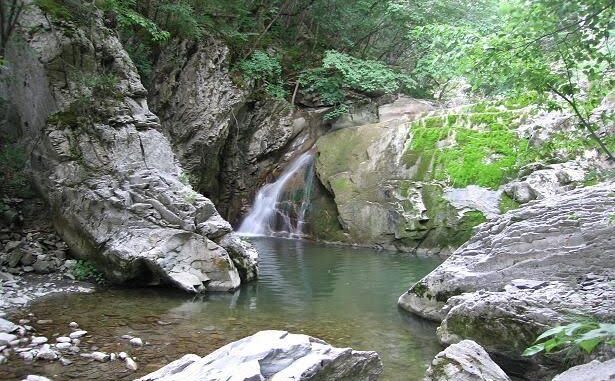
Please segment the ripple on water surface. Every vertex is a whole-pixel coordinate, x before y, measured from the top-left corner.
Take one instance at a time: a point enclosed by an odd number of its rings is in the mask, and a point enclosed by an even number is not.
[[[58,363],[42,363],[26,364],[13,355],[9,363],[0,367],[0,379],[17,379],[28,374],[52,376],[58,380],[130,380],[150,372],[189,352],[204,355],[227,343],[265,329],[279,329],[308,334],[324,339],[333,345],[361,350],[375,350],[381,355],[385,368],[384,381],[410,381],[422,379],[427,364],[440,349],[435,336],[435,325],[406,314],[396,308],[397,297],[410,285],[438,266],[438,260],[364,249],[318,245],[299,241],[268,239],[252,239],[260,253],[260,281],[242,287],[238,292],[192,296],[166,289],[114,289],[92,294],[58,295],[36,302],[29,310],[12,317],[20,318],[31,312],[40,319],[53,319],[54,323],[36,327],[40,333],[50,338],[68,333],[68,323],[75,320],[92,335],[81,344],[82,352],[87,352],[92,345],[105,352],[126,351],[135,358],[140,367],[137,373],[128,372],[120,361],[100,364],[73,355],[74,365],[64,367]],[[132,349],[122,335],[139,336],[149,344],[142,348]]]

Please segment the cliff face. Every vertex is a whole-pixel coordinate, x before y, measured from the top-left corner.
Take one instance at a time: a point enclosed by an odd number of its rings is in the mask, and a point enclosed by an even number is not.
[[[288,103],[282,101],[254,99],[254,94],[240,88],[234,84],[229,73],[228,48],[221,43],[205,37],[202,41],[173,41],[164,49],[155,68],[149,99],[153,109],[161,118],[162,130],[170,139],[182,165],[190,174],[190,182],[201,192],[213,200],[225,218],[235,223],[246,213],[257,190],[275,174],[279,173],[289,161],[311,147],[315,141],[328,127],[320,119],[321,110],[303,111],[293,110]]]
[[[577,153],[580,159],[572,160],[560,151],[566,141],[580,142],[571,115],[538,112],[530,107],[481,104],[449,108],[423,101],[402,97],[384,97],[353,106],[349,114],[335,121],[325,121],[326,107],[292,107],[283,101],[256,99],[248,84],[242,89],[234,83],[229,72],[228,48],[210,38],[199,42],[173,41],[163,51],[156,66],[149,98],[153,108],[162,119],[162,131],[170,140],[194,187],[212,200],[227,220],[237,224],[245,216],[258,190],[278,176],[293,159],[315,146],[317,179],[311,192],[311,205],[306,216],[306,232],[315,239],[340,242],[426,254],[449,254],[469,238],[474,227],[510,208],[533,200],[552,196],[583,182],[588,173],[603,166],[595,152]],[[301,184],[286,192],[291,204],[303,190]]]
[[[130,59],[112,30],[105,27],[100,14],[94,14],[85,26],[63,21],[50,21],[33,5],[22,16],[20,24],[7,49],[8,70],[2,95],[19,116],[19,135],[30,153],[30,165],[36,187],[50,204],[55,227],[67,243],[75,256],[93,260],[111,281],[151,284],[168,283],[191,292],[207,290],[230,290],[238,287],[242,279],[247,281],[256,277],[256,251],[235,237],[229,224],[221,218],[212,202],[180,181],[181,172],[167,139],[161,132],[158,118],[148,109],[145,90]]]

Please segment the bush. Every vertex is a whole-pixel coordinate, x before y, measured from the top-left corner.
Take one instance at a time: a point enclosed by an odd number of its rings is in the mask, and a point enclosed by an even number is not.
[[[243,78],[247,81],[255,81],[257,89],[261,88],[271,97],[279,99],[284,99],[286,95],[282,79],[282,68],[278,58],[269,55],[262,51],[255,51],[249,58],[240,62],[238,66]]]
[[[33,191],[31,187],[30,182],[25,169],[27,161],[25,149],[8,142],[3,142],[0,146],[0,194],[15,197],[20,197],[27,198],[33,196]]]
[[[528,348],[523,352],[523,356],[531,356],[541,352],[549,353],[560,349],[577,347],[590,354],[599,344],[604,343],[611,346],[615,345],[615,324],[605,323],[600,323],[592,321],[581,321],[553,328],[546,331],[537,338],[534,345]]]
[[[85,260],[78,260],[74,267],[71,270],[72,275],[78,280],[83,281],[92,281],[99,284],[104,284],[105,280],[104,275],[100,272],[97,269],[93,263],[89,261]]]

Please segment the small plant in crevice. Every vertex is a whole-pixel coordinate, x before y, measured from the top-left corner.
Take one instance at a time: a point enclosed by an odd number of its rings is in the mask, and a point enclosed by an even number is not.
[[[610,346],[615,346],[615,324],[609,323],[601,323],[589,320],[585,321],[576,322],[552,328],[544,332],[535,340],[534,344],[523,352],[523,356],[529,357],[542,352],[549,353],[565,349],[572,350],[579,348],[587,353],[591,353],[598,345],[603,344]]]
[[[96,283],[101,285],[106,283],[105,277],[95,266],[92,262],[85,260],[78,260],[77,262],[71,270],[72,275],[78,280],[83,281],[92,281]]]

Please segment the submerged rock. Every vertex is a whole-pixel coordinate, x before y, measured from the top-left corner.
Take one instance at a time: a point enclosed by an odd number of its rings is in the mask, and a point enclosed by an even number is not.
[[[236,245],[231,254],[215,242],[231,232],[230,225],[222,219],[211,201],[195,192],[180,180],[181,173],[167,139],[161,132],[158,119],[147,107],[146,93],[133,64],[114,33],[103,25],[102,14],[93,12],[87,32],[75,26],[55,25],[35,7],[29,7],[23,13],[15,35],[24,37],[8,43],[6,58],[10,80],[0,87],[0,94],[14,106],[21,119],[20,130],[30,155],[34,182],[51,206],[55,227],[76,257],[93,261],[109,281],[117,283],[170,284],[190,292],[234,290],[240,285],[240,276],[233,258],[246,268],[244,272],[256,273],[256,264],[249,244]],[[98,78],[109,75],[112,84],[103,89],[85,84],[80,78]],[[34,270],[46,272],[51,264],[40,262]]]
[[[305,381],[309,380],[330,381],[376,381],[382,372],[382,363],[376,352],[355,351],[349,348],[335,348],[320,340],[306,335],[294,334],[283,331],[261,331],[254,335],[229,344],[202,358],[194,354],[187,355],[136,381],[214,381],[230,379],[246,381],[271,379]]]
[[[451,345],[437,355],[434,359],[426,373],[424,381],[510,381],[510,379],[498,365],[494,363],[485,350],[475,342],[470,340],[464,340],[456,344]]]

